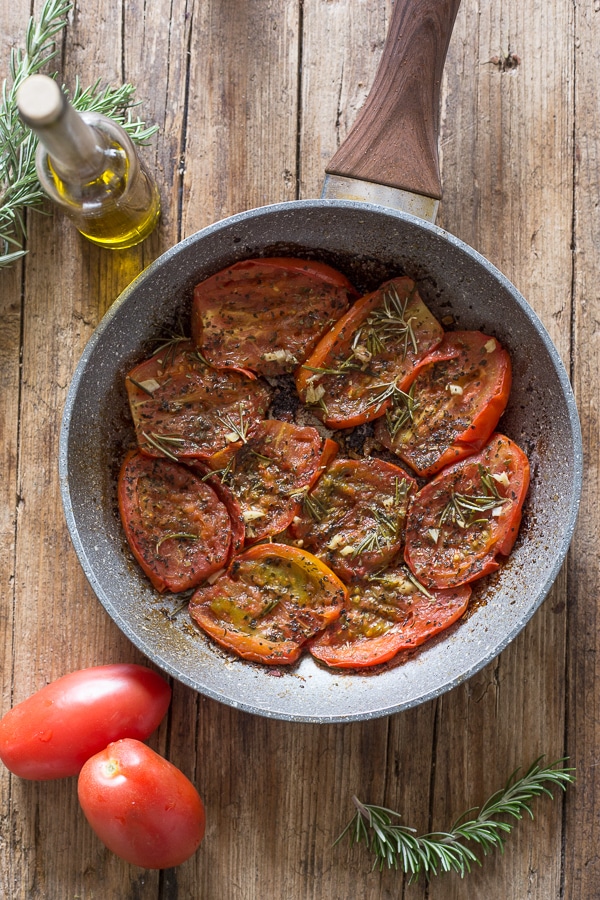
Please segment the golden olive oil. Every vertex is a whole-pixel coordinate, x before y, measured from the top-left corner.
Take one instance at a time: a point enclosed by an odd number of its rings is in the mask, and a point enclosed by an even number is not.
[[[126,155],[118,145],[112,145],[108,167],[97,178],[78,186],[77,192],[71,185],[64,182],[53,168],[49,158],[48,165],[57,192],[63,201],[63,208],[80,232],[92,242],[111,249],[123,249],[136,245],[150,235],[157,223],[160,215],[160,200],[158,189],[141,163],[137,175],[132,184],[130,168]]]
[[[33,75],[18,90],[17,102],[21,116],[37,135],[40,141],[36,158],[37,173],[44,190],[73,222],[80,232],[92,242],[110,249],[122,249],[133,246],[146,238],[156,226],[160,213],[160,198],[156,184],[140,160],[128,135],[116,122],[96,113],[78,113],[69,103],[57,83],[45,75]]]

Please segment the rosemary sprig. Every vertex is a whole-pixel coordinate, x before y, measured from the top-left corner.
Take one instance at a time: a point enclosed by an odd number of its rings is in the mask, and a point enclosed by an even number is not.
[[[307,491],[302,491],[302,509],[314,522],[320,522],[324,519],[328,512],[328,508],[326,506],[317,496],[309,494]]]
[[[234,473],[235,465],[235,456],[232,456],[224,467],[212,470],[202,477],[201,481],[206,481],[215,476],[219,477],[222,484],[226,485],[230,480]]]
[[[418,836],[413,828],[393,823],[393,818],[400,818],[400,814],[384,807],[363,804],[355,795],[352,799],[357,813],[337,839],[336,844],[348,833],[352,843],[364,842],[375,857],[373,867],[399,869],[410,876],[413,883],[422,873],[428,881],[433,876],[451,871],[459,873],[461,877],[470,872],[474,864],[481,866],[481,860],[467,842],[471,842],[480,848],[485,856],[495,849],[503,850],[506,838],[511,832],[516,823],[500,818],[507,816],[519,821],[525,812],[534,819],[530,801],[544,793],[552,798],[552,787],[564,790],[575,781],[574,769],[561,766],[568,758],[559,759],[544,769],[540,765],[544,757],[539,757],[521,778],[517,778],[519,768],[512,773],[504,788],[496,792],[479,808],[471,809],[458,818],[448,831],[434,832]]]
[[[142,436],[157,450],[175,462],[179,461],[177,456],[169,449],[169,445],[181,445],[185,443],[185,439],[181,437],[168,435],[159,434],[154,432],[148,433],[142,431]]]
[[[368,576],[369,581],[373,581],[394,586],[398,582],[398,577],[388,570],[384,568]],[[412,585],[422,594],[432,601],[435,601],[435,597],[421,584],[407,567],[403,567],[405,576]]]
[[[153,397],[154,391],[150,389],[142,383],[133,378],[131,375],[127,375],[127,379],[136,387],[144,392],[147,396]]]
[[[158,346],[154,349],[153,354],[156,358],[160,353],[164,353],[164,357],[161,361],[163,369],[169,367],[173,362],[177,353],[180,344],[190,340],[184,334],[173,334],[169,337],[163,338],[159,340]]]
[[[414,381],[407,393],[396,387],[395,391],[392,394],[392,404],[386,411],[386,422],[388,430],[392,439],[396,437],[398,431],[408,423],[414,422],[414,414],[420,405],[414,396],[415,384]]]
[[[374,552],[383,548],[397,538],[400,526],[399,522],[391,516],[381,510],[373,509],[373,516],[376,522],[375,527],[367,532],[365,536],[354,548],[352,554],[353,559],[363,553]]]
[[[249,423],[246,421],[243,404],[240,401],[238,408],[239,421],[234,420],[230,414],[226,414],[218,417],[219,422],[230,431],[231,434],[236,436],[238,440],[245,444],[247,443]]]
[[[481,480],[486,493],[478,495],[470,495],[453,492],[450,499],[444,508],[441,514],[438,527],[441,528],[444,523],[449,520],[462,529],[466,529],[479,522],[487,522],[486,517],[478,517],[478,512],[493,510],[508,502],[508,498],[502,497],[498,491],[491,473],[484,466],[479,465]]]
[[[57,37],[67,26],[67,15],[74,5],[64,0],[46,0],[37,20],[31,17],[26,28],[24,49],[12,48],[9,65],[10,81],[4,78],[0,99],[0,267],[8,266],[26,253],[23,246],[26,235],[24,210],[28,208],[39,210],[46,198],[38,180],[35,167],[36,137],[22,122],[18,114],[16,99],[17,90],[24,80],[47,65],[58,54]],[[133,99],[135,88],[129,84],[116,88],[105,87],[101,90],[99,80],[84,90],[77,81],[70,101],[79,111],[93,111],[109,116],[122,125],[136,143],[145,144],[157,128],[149,127],[132,115],[132,107],[138,104]]]
[[[394,285],[390,284],[383,296],[381,305],[375,308],[368,316],[363,324],[357,329],[352,342],[352,348],[355,352],[359,346],[363,345],[371,356],[387,351],[390,342],[401,344],[403,357],[405,359],[410,344],[417,353],[417,344],[412,323],[414,317],[406,317],[408,305],[416,287],[407,298],[401,300]]]
[[[430,600],[435,602],[435,598],[424,586],[413,574],[410,570],[407,569],[407,575],[408,579],[416,588],[416,589]]]
[[[197,534],[182,532],[175,533],[168,533],[161,537],[159,541],[156,544],[156,553],[158,554],[161,546],[165,541],[173,539],[197,540],[200,538]]]
[[[351,342],[349,355],[336,365],[320,367],[302,366],[306,370],[312,372],[317,382],[321,376],[345,376],[349,371],[367,370],[371,358],[386,351],[391,343],[401,343],[402,358],[405,358],[410,344],[416,354],[418,347],[412,323],[414,317],[406,317],[407,309],[416,287],[405,300],[401,300],[394,285],[390,285],[383,296],[381,305],[375,308],[355,331]],[[319,405],[319,400],[307,401],[310,405]],[[374,385],[370,388],[383,386]]]
[[[389,382],[378,382],[368,385],[367,389],[380,392],[374,396],[370,402],[371,405],[378,407],[390,399],[392,408],[405,402],[410,395],[407,394],[398,387],[398,377]]]

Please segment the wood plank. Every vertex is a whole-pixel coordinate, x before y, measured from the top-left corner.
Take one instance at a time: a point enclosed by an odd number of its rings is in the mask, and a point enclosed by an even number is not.
[[[300,148],[299,161],[301,198],[320,197],[326,166],[347,134],[365,100],[373,81],[387,32],[391,2],[376,4],[363,0],[324,3],[317,0],[305,0],[303,7],[302,84],[302,105],[300,121]]]
[[[57,467],[60,417],[68,385],[77,361],[95,325],[123,287],[139,272],[152,241],[156,252],[159,241],[154,237],[143,247],[116,254],[94,247],[78,235],[60,214],[31,221],[24,291],[23,370],[19,434],[21,501],[19,508],[16,558],[15,647],[13,670],[15,702],[67,671],[101,662],[141,658],[103,611],[85,581],[68,537],[60,501]],[[91,832],[78,805],[75,779],[40,785],[11,778],[10,815],[18,825],[12,832],[16,845],[8,849],[6,897],[69,897],[102,887],[103,898],[121,898],[143,890],[158,891],[159,875],[134,869],[110,854]],[[110,22],[119,8],[111,3],[96,7],[94,16],[77,16],[69,27],[63,71],[66,84],[72,87],[77,73],[84,84],[95,80],[97,59],[105,59],[104,72],[114,85],[122,81],[122,41],[108,38],[101,22]],[[27,20],[27,9],[20,9],[21,32]],[[152,740],[157,747],[165,743],[162,733]],[[133,82],[140,73],[136,69],[130,76]],[[130,37],[135,43],[135,29],[130,29]]]
[[[193,87],[188,96],[182,164],[184,170],[182,216],[182,234],[187,235],[228,215],[271,203],[296,198],[296,152],[298,40],[299,3],[275,0],[266,5],[255,0],[240,4],[232,0],[217,2],[211,0],[195,8],[189,63],[190,81]]]
[[[598,365],[600,358],[600,292],[598,278],[598,248],[600,244],[600,138],[598,132],[598,98],[600,90],[600,9],[597,4],[576,3],[574,9],[575,75],[572,103],[576,111],[574,159],[574,236],[573,240],[574,328],[573,338],[575,355],[573,381],[582,423],[584,456],[584,489],[578,524],[572,549],[568,601],[569,629],[569,660],[567,741],[578,775],[577,789],[566,808],[565,855],[565,897],[597,896],[600,879],[598,798],[600,794],[598,771],[598,748],[600,744],[600,725],[598,713],[598,695],[600,680],[600,661],[598,599],[600,595],[600,576],[598,548],[600,496],[600,435],[599,412],[600,384]]]
[[[492,261],[520,289],[542,318],[568,366],[569,360],[571,186],[573,110],[563,89],[572,74],[572,11],[567,3],[548,6],[462,3],[447,64],[441,142],[445,192],[439,221]],[[514,768],[527,766],[543,753],[548,763],[564,754],[565,608],[568,572],[565,568],[549,597],[517,639],[496,660],[468,682],[442,699],[435,759],[434,827],[451,821],[459,811],[480,803],[503,783]],[[561,798],[554,802],[536,802],[534,823],[520,822],[503,856],[496,854],[469,877],[469,891],[487,898],[561,896]],[[437,883],[430,896],[444,900],[463,896],[462,882],[454,876]]]

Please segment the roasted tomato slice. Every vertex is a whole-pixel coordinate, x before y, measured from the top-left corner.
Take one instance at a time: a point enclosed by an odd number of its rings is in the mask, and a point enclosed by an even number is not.
[[[131,451],[124,460],[118,479],[119,508],[126,537],[134,556],[157,590],[177,592],[196,586],[208,576],[227,565],[231,542],[231,524],[227,509],[210,486],[206,484],[186,466],[169,460],[149,458],[138,451]]]
[[[194,594],[190,603],[190,614],[200,627],[222,646],[248,660],[271,664],[290,664],[298,658],[306,641],[323,629],[338,616],[346,597],[346,589],[340,580],[317,558],[306,552],[291,546],[268,543],[254,546],[233,560],[227,573],[212,584],[200,587]]]
[[[312,354],[296,372],[296,386],[301,400],[321,416],[326,425],[333,428],[349,428],[374,419],[384,414],[395,392],[407,390],[424,359],[443,339],[443,329],[422,301],[412,280],[404,277],[388,281],[376,291],[358,300],[319,343]]]
[[[421,476],[430,476],[449,464],[475,453],[483,447],[494,430],[507,404],[511,385],[511,366],[509,356],[496,339],[475,331],[448,333],[433,355],[435,359],[421,368],[407,393],[396,391],[386,414],[375,423],[375,435],[383,445],[395,453]]]
[[[496,432],[481,452],[444,469],[416,495],[409,510],[406,529],[405,560],[418,580],[428,588],[450,588],[473,581],[497,569],[499,565],[498,556],[507,556],[511,551],[519,529],[523,503],[529,486],[529,465],[525,453],[507,437]]]
[[[399,553],[403,545],[405,521],[409,499],[416,489],[416,482],[399,467],[391,463],[373,458],[359,460],[336,459],[331,462],[310,492],[304,498],[302,514],[294,520],[291,530],[294,538],[302,541],[302,546],[319,557],[335,572],[346,581],[362,577],[385,565]]]
[[[348,597],[340,616],[310,643],[310,651],[314,657],[332,667],[347,668],[364,668],[387,662],[399,652],[413,649],[448,627],[463,615],[468,605],[471,589],[468,585],[449,590],[435,590],[431,592],[418,585],[404,566],[398,566],[375,577],[371,577],[350,586]]]
[[[245,542],[245,528],[242,508],[237,498],[225,483],[221,479],[207,464],[197,460],[193,460],[186,463],[192,471],[213,489],[219,499],[225,506],[229,514],[231,526],[231,535],[230,558],[242,550]]]
[[[242,428],[247,433],[264,418],[271,396],[269,387],[262,381],[239,372],[218,370],[206,364],[190,341],[175,341],[164,347],[151,358],[136,366],[126,377],[126,385],[139,448],[147,455],[174,459],[191,458],[206,459],[229,444],[238,440],[238,433]]]
[[[309,355],[320,337],[345,312],[357,293],[345,276],[324,263],[290,258],[245,260],[217,273],[196,286],[192,310],[192,332],[194,340],[209,361],[219,367],[227,366],[242,367],[270,376],[291,372]]]
[[[302,427],[276,420],[266,420],[258,425],[253,435],[239,448],[221,453],[211,459],[210,464],[239,501],[245,526],[247,544],[281,533],[298,513],[304,495],[337,450],[337,443],[323,439],[313,427]]]

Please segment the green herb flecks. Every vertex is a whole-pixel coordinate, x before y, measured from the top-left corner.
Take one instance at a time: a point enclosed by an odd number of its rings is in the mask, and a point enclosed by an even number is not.
[[[357,812],[335,843],[348,833],[353,844],[364,842],[374,857],[373,867],[399,869],[410,876],[411,883],[417,881],[422,873],[426,879],[452,870],[463,877],[476,865],[481,866],[481,861],[469,844],[474,844],[486,855],[496,849],[503,850],[506,839],[516,824],[501,817],[510,817],[519,821],[525,812],[533,819],[531,800],[543,794],[553,798],[552,787],[564,790],[575,781],[574,769],[561,766],[567,758],[558,760],[545,768],[541,768],[542,756],[532,764],[523,777],[517,778],[518,768],[509,778],[504,788],[493,794],[482,807],[468,810],[446,831],[417,835],[415,829],[396,823],[392,820],[401,818],[400,814],[388,808],[362,803],[355,795],[352,799]]]
[[[179,446],[185,444],[185,439],[179,436],[142,432],[142,435],[152,447],[173,461],[178,462],[178,458],[170,448]]]
[[[46,198],[38,180],[35,165],[37,138],[22,122],[19,116],[16,101],[17,90],[26,78],[38,72],[56,56],[58,36],[67,27],[67,17],[74,4],[61,0],[46,0],[37,20],[31,17],[26,28],[24,49],[12,48],[9,63],[10,81],[4,78],[0,100],[0,267],[9,265],[27,253],[22,247],[26,236],[25,209],[41,210]],[[139,103],[133,100],[135,88],[128,83],[118,88],[100,87],[99,80],[84,90],[77,80],[70,101],[78,111],[94,111],[109,116],[123,126],[135,143],[144,144],[157,129],[153,127],[148,128],[142,121],[132,116],[132,108]]]
[[[392,404],[386,411],[386,422],[388,430],[392,439],[394,439],[400,430],[406,425],[414,421],[414,413],[419,408],[419,403],[414,397],[415,384],[414,381],[407,393],[397,388],[391,394],[392,400]]]
[[[407,310],[416,287],[411,292],[403,301],[398,294],[395,285],[390,284],[383,295],[382,303],[369,314],[363,324],[357,329],[352,342],[352,350],[356,354],[359,347],[365,347],[370,357],[386,352],[391,344],[396,351],[400,346],[402,358],[406,357],[410,345],[417,354],[417,344],[412,323],[415,317],[407,317]]]
[[[400,531],[400,522],[388,513],[378,509],[374,509],[373,514],[376,524],[374,528],[368,531],[364,538],[353,549],[352,558],[355,558],[363,553],[375,552],[384,548],[397,539]]]
[[[238,408],[238,420],[235,420],[229,413],[218,417],[218,419],[224,427],[228,429],[231,435],[246,445],[248,438],[248,431],[249,425],[245,418],[243,405],[240,401]]]
[[[489,519],[477,515],[481,512],[497,509],[508,502],[508,498],[502,497],[499,493],[491,473],[483,466],[479,464],[480,477],[486,493],[478,495],[470,495],[453,492],[450,499],[442,511],[437,528],[441,528],[446,521],[450,521],[462,529],[466,529],[477,523],[485,523]]]

